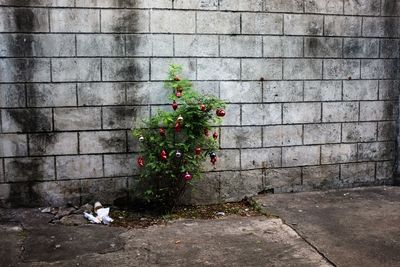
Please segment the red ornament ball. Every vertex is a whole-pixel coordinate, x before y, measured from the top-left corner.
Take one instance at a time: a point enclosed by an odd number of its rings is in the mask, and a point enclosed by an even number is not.
[[[206,112],[207,109],[205,105],[203,104],[201,104],[200,107],[201,111]]]
[[[214,140],[216,140],[218,137],[218,133],[216,132],[214,132],[213,135]]]
[[[164,128],[160,128],[159,130],[159,134],[162,136],[165,136],[165,129]]]
[[[209,136],[209,132],[208,128],[204,128],[204,134],[207,136]]]
[[[175,131],[177,132],[181,132],[182,129],[180,123],[178,122],[176,122],[175,127]]]
[[[182,92],[178,92],[180,91],[176,92],[176,97],[180,98],[182,96]]]
[[[142,156],[139,156],[137,159],[137,165],[140,167],[144,167],[144,160]]]
[[[225,112],[223,109],[217,109],[216,111],[216,115],[219,117],[224,117],[226,113]]]
[[[165,150],[163,149],[161,153],[160,154],[161,159],[164,161],[168,160],[167,159],[167,154]]]
[[[185,181],[190,181],[192,179],[192,175],[187,172],[186,173],[183,178],[184,178]]]
[[[172,106],[172,107],[175,111],[178,107],[178,105],[174,99]]]
[[[195,149],[195,153],[196,155],[200,155],[202,150],[200,147],[196,147]]]

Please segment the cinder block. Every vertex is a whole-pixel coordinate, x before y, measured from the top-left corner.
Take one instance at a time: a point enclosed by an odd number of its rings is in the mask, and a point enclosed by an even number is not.
[[[27,8],[14,8],[2,7],[0,10],[0,32],[49,32],[48,9],[38,8],[33,8],[35,9]],[[15,0],[11,5],[14,5]]]
[[[26,196],[23,201],[28,201],[30,200],[29,204],[35,203],[35,205],[47,206],[60,207],[65,207],[69,204],[67,203],[77,206],[80,204],[81,196],[81,181],[74,180],[76,181],[56,181],[36,183],[32,188],[26,188]],[[39,196],[35,199],[30,199],[29,194],[30,190],[35,192],[33,193]]]
[[[126,140],[126,131],[98,131],[96,132],[81,132],[79,135],[79,149],[80,153],[84,154],[103,153],[109,153],[126,152],[127,147]]]
[[[0,82],[50,82],[50,60],[48,59],[30,58],[32,59],[12,58],[2,58],[0,61]]]
[[[174,38],[175,56],[183,56],[204,57],[217,57],[219,54],[219,45],[218,36],[208,35],[176,35]]]
[[[115,107],[103,107],[103,129],[130,129],[134,126],[140,123],[142,119],[145,119],[149,118],[149,106],[119,106]]]
[[[241,176],[242,186],[238,188],[240,193],[239,197],[239,200],[244,198],[245,197],[250,197],[259,194],[263,189],[263,176],[262,170],[252,170],[248,171],[241,171],[240,176]],[[223,185],[221,189],[221,195],[224,191],[225,187]]]
[[[365,17],[363,20],[363,26],[362,30],[363,36],[370,37],[399,37],[400,35],[400,31],[398,27],[399,22],[399,18],[395,18],[373,17]]]
[[[341,125],[339,124],[313,124],[311,125],[304,125],[304,144],[320,144],[335,143],[339,143],[341,139]]]
[[[398,80],[380,80],[379,83],[379,99],[382,100],[397,100],[399,95],[400,81]]]
[[[263,56],[266,57],[303,57],[303,37],[278,36],[263,36]]]
[[[55,176],[54,167],[54,157],[42,157],[38,158],[34,157],[28,158],[8,158],[4,159],[5,169],[5,176],[7,182],[20,182],[33,181],[54,180]]]
[[[192,186],[188,187],[187,193],[188,203],[205,205],[208,204],[212,204],[220,202],[220,172],[213,172],[211,173],[206,173],[202,174],[202,179],[192,181]]]
[[[128,177],[119,177],[121,178],[116,178],[98,179],[94,180],[90,179],[82,180],[81,185],[81,199],[82,203],[88,203],[94,199],[98,199],[102,201],[103,205],[109,204],[113,204],[116,200],[123,201],[127,201],[128,197]]]
[[[109,105],[124,105],[126,102],[125,98],[125,94],[126,84],[120,83],[78,83],[78,106],[86,106]]]
[[[284,191],[284,188],[289,188],[289,192],[291,187],[293,187],[297,186],[301,184],[301,168],[281,168],[279,169],[269,169],[265,170],[265,174],[263,183],[264,187],[264,189],[276,189],[273,191],[280,191],[276,190],[282,188]]]
[[[302,0],[296,0],[288,2],[285,0],[272,0],[268,1],[264,1],[264,7],[265,11],[270,12],[296,12],[303,13],[304,5],[304,1]]]
[[[220,10],[224,10],[243,11],[262,11],[263,7],[263,0],[258,0],[238,1],[223,0],[219,1]],[[207,0],[210,1],[216,1],[214,0]]]
[[[245,149],[241,150],[241,168],[244,169],[271,168],[281,167],[281,148],[263,148],[261,149]]]
[[[315,189],[328,189],[334,187],[339,184],[340,172],[340,165],[327,165],[323,166],[304,167],[302,170],[303,178],[303,185],[310,188]]]
[[[168,76],[168,71],[171,64],[180,64],[183,69],[182,77],[191,80],[196,80],[196,59],[190,58],[151,58],[151,80],[164,81]],[[215,61],[215,59],[200,59],[204,60]],[[200,67],[198,67],[199,73],[200,71]],[[198,62],[200,62],[199,58]],[[210,80],[212,79],[207,79]]]
[[[223,57],[262,57],[262,37],[258,36],[220,36],[220,55]]]
[[[288,103],[283,105],[283,124],[292,123],[313,123],[321,121],[321,103]]]
[[[366,122],[368,123],[344,123],[342,127],[342,136],[343,142],[366,142],[375,141],[377,136],[377,125],[375,122],[371,123]]]
[[[304,101],[334,101],[342,99],[342,81],[305,81],[304,86]]]
[[[103,177],[103,164],[101,155],[85,155],[83,156],[60,156],[56,157],[57,178],[60,180],[71,179],[84,178],[88,178]]]
[[[325,16],[324,27],[324,35],[327,36],[350,36],[354,37],[357,36],[361,36],[361,23],[362,19],[361,17],[351,16]]]
[[[82,81],[100,81],[101,78],[100,75],[101,60],[98,58],[67,58],[69,59],[53,58],[52,61],[52,76],[54,82]]]
[[[221,148],[244,148],[261,147],[261,127],[229,127],[221,129]]]
[[[343,54],[345,58],[378,58],[379,56],[379,40],[377,39],[363,38],[345,38],[344,41],[344,47]]]
[[[174,9],[191,9],[210,10],[217,10],[219,5],[218,4],[218,0],[175,0],[174,3]],[[220,3],[223,4],[223,3],[224,2]]]
[[[379,180],[393,179],[394,173],[394,162],[392,161],[386,161],[384,162],[377,162],[376,171],[376,179]]]
[[[81,107],[79,108],[58,108],[54,109],[54,125],[55,129],[61,131],[65,130],[69,131],[74,130],[92,130],[101,129],[101,108],[92,108],[94,107],[88,108]]]
[[[303,81],[272,81],[270,82],[264,82],[263,102],[297,102],[303,100]]]
[[[226,34],[240,34],[240,13],[214,12],[198,12],[197,15],[197,33],[203,33]],[[210,21],[214,22],[210,27]]]
[[[216,96],[219,97],[219,84],[221,84],[217,81],[194,81],[193,84],[193,88],[199,92],[203,94]]]
[[[134,59],[128,58],[102,58],[102,73],[104,81],[141,81],[149,79],[149,59],[145,58],[138,58]]]
[[[280,104],[246,104],[242,106],[242,125],[260,125],[277,124],[281,124],[281,111],[282,109]]]
[[[314,165],[318,165],[320,161],[320,146],[300,146],[296,147],[286,147],[282,148],[282,166],[284,167],[301,166]]]
[[[14,1],[16,0],[0,0],[0,5],[9,6],[20,6],[25,7],[29,6],[38,7],[74,7],[74,2],[70,0],[59,0],[55,1],[49,0],[40,0],[34,1],[24,0],[16,2]]]
[[[216,164],[212,165],[209,160],[205,161],[204,164],[204,170],[206,171],[210,171],[214,170],[218,171],[227,170],[240,170],[240,155],[239,150],[234,149],[236,150],[222,150],[217,153],[217,155],[218,159]]]
[[[150,1],[144,0],[104,0],[100,1],[96,0],[76,0],[76,7],[90,7],[113,8],[172,8],[172,1],[170,0],[154,0]]]
[[[354,15],[379,15],[380,13],[380,0],[344,0],[344,10],[345,14]]]
[[[357,161],[357,144],[332,144],[330,145],[325,145],[321,146],[321,164],[326,164],[341,163],[352,162]]]
[[[398,14],[398,10],[400,10],[400,4],[398,1],[386,0],[382,0],[381,3],[382,1],[381,7],[381,11],[382,15],[386,15],[397,16]]]
[[[302,141],[303,131],[301,125],[281,125],[277,126],[267,126],[263,128],[263,147],[287,146],[302,145]]]
[[[349,80],[347,81],[343,81],[343,100],[377,100],[378,98],[378,81],[376,80]]]
[[[342,14],[343,12],[343,3],[342,1],[330,0],[308,0],[310,1],[305,1],[305,12],[308,13],[315,13],[334,14]]]
[[[371,162],[366,162],[368,163],[359,163],[345,164],[341,165],[341,180],[345,183],[349,184],[358,183],[373,182],[375,178],[375,163]]]
[[[0,151],[0,157],[26,156],[27,156],[28,152],[27,137],[26,135],[18,134],[0,134],[0,144],[1,142]],[[0,160],[0,166],[2,162]]]
[[[52,32],[100,32],[100,11],[95,9],[52,9],[50,12],[50,27]]]
[[[389,121],[387,122],[378,122],[378,141],[392,141],[396,139],[396,122],[394,121]]]
[[[69,83],[59,83],[57,84],[27,84],[27,103],[28,107],[46,107],[69,106],[76,106],[76,85]]]
[[[219,193],[220,201],[225,201],[223,202],[232,201],[236,201],[239,199],[243,199],[244,196],[242,196],[243,184],[240,173],[234,172],[220,172],[219,175],[219,185],[220,183]]]
[[[22,56],[46,57],[57,56],[55,57],[75,56],[75,40],[74,35],[54,34],[4,34],[0,36],[0,44],[2,44],[0,50],[0,56],[15,56],[24,57]]]
[[[397,113],[396,107],[395,107],[393,102],[391,101],[369,101],[367,102],[360,102],[360,120],[363,121],[384,120],[390,120],[395,118],[395,114]]]
[[[171,89],[164,88],[164,83],[160,82],[136,82],[134,83],[130,83],[126,84],[127,94],[127,104],[132,105],[155,104],[166,104],[170,105],[170,101],[167,96],[171,93]]]
[[[339,102],[335,103],[324,103],[322,104],[323,114],[322,118],[323,122],[340,122],[353,121],[357,121],[358,119],[359,104],[356,102]]]
[[[101,12],[101,32],[107,33],[112,32],[141,33],[150,31],[149,25],[150,21],[149,10],[136,10],[114,9],[102,9]],[[155,11],[151,14],[155,16]]]
[[[258,80],[262,79],[269,80],[277,80],[282,79],[282,59],[242,59],[242,68],[241,78],[244,80]]]
[[[391,59],[379,59],[367,60],[367,59],[361,61],[361,75],[362,79],[395,79],[399,77],[398,70],[398,64],[397,60]]]
[[[305,40],[305,46],[304,44],[305,49],[304,54],[305,52],[305,57],[330,57],[332,58],[337,57],[341,57],[342,55],[342,39],[340,38],[324,37],[306,37]]]
[[[76,35],[77,45],[77,55],[80,56],[121,56],[125,55],[125,37],[122,35],[114,35],[94,34],[89,35],[85,34],[85,35]]]
[[[220,96],[223,100],[231,103],[254,102],[262,102],[262,88],[260,82],[220,82]]]
[[[380,40],[380,57],[383,58],[397,58],[398,56],[398,52],[400,49],[400,40],[396,39],[384,39]]]
[[[358,60],[352,60],[346,59],[348,60],[340,59],[325,59],[324,62],[324,72],[323,70],[324,75],[324,79],[359,79],[360,77],[360,61]]]
[[[138,173],[137,172],[136,156],[135,156],[131,154],[113,154],[111,155],[104,155],[104,166],[105,176],[109,177],[124,176],[131,176]]]
[[[3,109],[1,113],[2,129],[3,133],[16,132],[35,132],[52,131],[52,114],[51,109]]]
[[[358,146],[358,159],[361,161],[365,161],[386,160],[393,160],[395,157],[395,143],[393,142],[375,142],[373,143],[359,143]]]
[[[285,59],[283,62],[284,66],[284,70],[283,77],[285,79],[293,80],[304,79],[322,79],[322,60],[318,59]]]
[[[283,30],[283,15],[279,14],[261,13],[242,13],[242,34],[282,34]]]
[[[77,133],[69,132],[64,133],[53,133],[37,134],[33,134],[29,135],[29,147],[30,155],[36,156],[43,155],[53,155],[78,154],[78,140]]]
[[[289,14],[285,14],[284,17],[284,25],[285,23],[284,32],[285,35],[323,35],[323,16],[317,15],[311,15]]]
[[[191,11],[174,11],[154,10],[151,14],[151,20],[150,24],[151,32],[160,33],[195,33],[196,27],[195,12]]]
[[[240,80],[240,59],[222,59],[202,58],[197,60],[197,80]]]
[[[25,88],[23,84],[0,84],[0,107],[3,108],[8,108],[25,107],[26,103]]]

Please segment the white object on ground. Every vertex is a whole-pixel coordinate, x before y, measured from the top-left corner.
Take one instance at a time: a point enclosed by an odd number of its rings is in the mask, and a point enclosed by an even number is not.
[[[106,224],[106,225],[114,221],[113,220],[113,219],[109,217],[109,214],[110,208],[99,208],[96,212],[98,216],[96,217],[98,218],[104,223],[102,224]]]
[[[91,223],[95,223],[98,224],[102,222],[96,217],[95,217],[91,214],[84,212],[84,217],[88,219]]]

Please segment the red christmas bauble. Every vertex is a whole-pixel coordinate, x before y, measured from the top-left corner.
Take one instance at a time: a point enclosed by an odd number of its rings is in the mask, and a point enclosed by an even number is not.
[[[216,140],[218,137],[218,133],[216,132],[213,133],[213,138]]]
[[[137,159],[137,165],[140,167],[144,167],[144,160],[142,156],[139,156]]]
[[[176,92],[176,97],[180,98],[182,96],[182,92],[178,92],[180,91]]]
[[[167,154],[165,150],[164,151],[164,148],[160,154],[161,159],[165,161],[167,160]]]
[[[185,181],[190,181],[192,179],[192,175],[187,172],[186,173],[183,178],[184,178]]]
[[[179,122],[176,122],[175,127],[175,131],[177,132],[181,132],[181,126]]]
[[[159,134],[162,136],[165,136],[165,129],[164,128],[160,128],[159,130]]]
[[[204,134],[207,136],[209,136],[209,132],[208,128],[204,128]]]
[[[200,147],[196,147],[195,149],[195,153],[196,155],[200,155],[202,150]]]
[[[175,111],[178,107],[178,105],[174,99],[172,106],[172,107]]]
[[[217,109],[216,111],[216,115],[219,117],[224,117],[225,115],[225,111],[222,109]]]
[[[205,105],[203,104],[201,104],[200,107],[201,111],[205,112],[207,109]]]

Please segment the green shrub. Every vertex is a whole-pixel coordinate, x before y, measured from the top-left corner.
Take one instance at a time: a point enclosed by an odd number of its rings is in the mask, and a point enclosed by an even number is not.
[[[210,159],[211,164],[215,164],[217,158],[215,153],[218,149],[218,132],[212,128],[220,125],[221,119],[225,114],[225,103],[214,96],[200,94],[193,89],[190,81],[181,77],[182,69],[180,65],[171,65],[165,87],[171,91],[169,98],[173,103],[170,111],[158,110],[157,114],[144,122],[144,127],[133,129],[133,136],[139,140],[141,154],[137,156],[137,161],[140,171],[140,179],[137,197],[152,207],[163,210],[170,210],[175,206],[191,181],[201,178],[202,166],[205,160]]]

